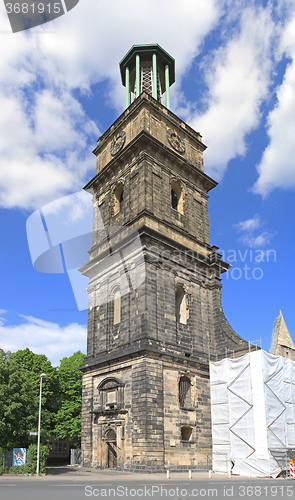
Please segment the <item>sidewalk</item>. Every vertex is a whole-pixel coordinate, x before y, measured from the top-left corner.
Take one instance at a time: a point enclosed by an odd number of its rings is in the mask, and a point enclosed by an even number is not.
[[[188,471],[184,472],[171,472],[168,479],[166,473],[146,473],[123,471],[104,469],[99,469],[87,467],[71,466],[65,466],[63,467],[47,467],[48,477],[54,477],[55,480],[71,479],[79,481],[85,480],[102,481],[118,479],[118,480],[123,481],[141,480],[154,482],[155,480],[159,481],[174,480],[190,480]],[[230,480],[250,479],[248,477],[236,476],[229,476],[226,474],[218,474],[212,473],[210,478],[208,472],[202,471],[192,471],[192,476],[190,477],[194,480]]]
[[[11,475],[7,474],[0,476],[0,484],[5,479],[11,478],[12,482],[25,480],[50,481],[72,481],[77,483],[86,481],[91,482],[98,482],[117,481],[122,482],[129,481],[142,481],[154,483],[155,481],[160,482],[166,482],[183,481],[188,482],[192,480],[197,481],[216,481],[267,480],[271,478],[257,478],[245,476],[229,476],[226,474],[216,473],[212,473],[210,478],[208,472],[200,471],[192,471],[191,478],[189,476],[189,472],[170,472],[168,479],[166,473],[145,473],[113,470],[76,466],[60,466],[58,467],[46,467],[47,475],[38,476],[16,475]],[[278,480],[284,480],[283,477]]]
[[[141,479],[155,481],[155,479],[160,481],[167,479],[167,473],[146,473],[125,471],[121,471],[106,469],[99,469],[87,467],[71,466],[65,466],[63,467],[47,467],[47,472],[51,477],[54,476],[54,479],[69,479],[78,480],[91,479],[97,481],[104,481],[107,479],[120,479],[120,481],[129,480],[127,481]],[[188,472],[176,472],[170,473],[170,479],[188,479],[189,475]],[[195,479],[200,479],[204,480],[209,478],[208,472],[193,472],[192,477]]]

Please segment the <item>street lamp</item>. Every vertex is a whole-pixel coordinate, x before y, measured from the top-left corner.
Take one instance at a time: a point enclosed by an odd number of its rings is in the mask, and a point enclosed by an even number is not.
[[[45,378],[46,378],[46,374],[42,373],[40,376],[40,388],[39,403],[39,407],[38,426],[38,435],[37,454],[37,465],[36,469],[37,477],[39,474],[39,464],[40,446],[40,436],[41,418],[41,404],[42,386],[42,379]]]

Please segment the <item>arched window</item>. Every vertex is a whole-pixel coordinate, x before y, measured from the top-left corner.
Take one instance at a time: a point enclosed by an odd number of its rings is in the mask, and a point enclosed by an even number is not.
[[[176,317],[176,321],[179,323],[183,324],[187,324],[188,315],[187,302],[185,291],[182,285],[177,285],[176,289],[175,290],[175,301]]]
[[[116,432],[113,430],[111,429],[106,432],[106,440],[109,442],[116,442]]]
[[[189,408],[192,406],[191,403],[191,383],[190,379],[186,376],[181,376],[179,382],[179,403],[181,408]]]
[[[171,207],[179,212],[183,214],[184,203],[183,202],[184,197],[183,196],[183,190],[181,186],[177,181],[173,180],[171,182]]]
[[[124,187],[123,183],[119,183],[121,184],[118,184],[114,191],[114,210],[113,208],[114,215],[115,215],[121,211],[122,211],[123,206],[124,192]]]
[[[121,321],[121,297],[120,290],[118,289],[115,290],[113,301],[113,324],[116,325],[120,323]]]

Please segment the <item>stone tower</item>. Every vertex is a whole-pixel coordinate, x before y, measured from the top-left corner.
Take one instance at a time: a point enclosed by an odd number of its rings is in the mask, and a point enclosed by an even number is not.
[[[221,303],[221,275],[230,266],[222,261],[217,247],[210,244],[207,200],[209,192],[217,183],[204,173],[203,158],[204,146],[201,135],[170,111],[169,87],[175,80],[175,60],[158,45],[138,45],[131,48],[120,64],[122,82],[126,89],[126,110],[99,139],[94,152],[97,158],[95,176],[84,188],[93,192],[94,213],[93,240],[89,261],[81,270],[89,279],[88,347],[83,369],[82,443],[85,465],[136,470],[145,468],[158,470],[183,467],[196,468],[211,461],[211,431],[209,377],[209,358],[216,360],[233,351],[238,355],[248,351],[248,343],[236,334],[225,319]]]

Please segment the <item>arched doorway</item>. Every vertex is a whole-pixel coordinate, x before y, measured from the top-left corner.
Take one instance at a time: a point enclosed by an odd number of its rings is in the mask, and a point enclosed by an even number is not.
[[[111,429],[111,430],[107,431],[106,435],[107,451],[107,467],[111,469],[116,469],[117,467],[117,442],[116,433],[115,431]]]

